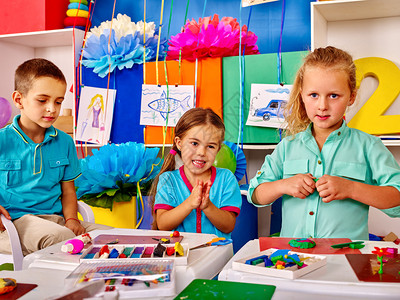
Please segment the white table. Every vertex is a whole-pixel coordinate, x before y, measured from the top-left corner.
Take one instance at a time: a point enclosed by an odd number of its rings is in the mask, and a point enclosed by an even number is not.
[[[295,280],[259,275],[235,270],[232,269],[232,262],[255,254],[260,251],[259,240],[257,239],[249,242],[238,251],[222,270],[218,276],[218,280],[264,284],[273,285],[277,287],[272,300],[289,299],[298,299],[303,300],[321,299],[326,300],[342,298],[343,299],[400,299],[400,283],[386,283],[360,282],[348,262],[344,255],[327,255],[327,264],[324,266]],[[388,247],[399,248],[399,246],[389,242],[377,242],[365,241],[366,247],[359,250],[363,253],[371,253],[375,246],[380,247]]]
[[[38,284],[39,286],[19,299],[21,300],[34,299],[44,299],[59,294],[64,287],[64,280],[69,274],[79,263],[79,256],[72,255],[61,252],[61,246],[65,243],[63,242],[28,255],[24,258],[22,271],[0,271],[0,277],[8,277],[15,278],[17,282]],[[180,293],[193,279],[211,279],[218,275],[220,271],[233,255],[233,248],[231,243],[230,245],[206,247],[190,251],[188,258],[188,264],[185,266],[176,266],[176,294]],[[171,232],[163,231],[124,229],[114,229],[110,230],[97,230],[90,233],[93,238],[101,234],[132,235],[169,236]],[[183,237],[182,243],[188,244],[189,248],[205,243],[217,236],[211,234],[181,233]]]

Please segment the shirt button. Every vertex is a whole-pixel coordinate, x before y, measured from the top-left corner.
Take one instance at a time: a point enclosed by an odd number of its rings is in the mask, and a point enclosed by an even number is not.
[[[60,161],[56,161],[56,164],[59,165],[60,163]]]
[[[341,134],[341,132],[338,132],[338,136],[342,135]]]
[[[310,210],[309,215],[313,216],[311,215],[314,215],[314,213],[315,212],[311,211]]]
[[[320,160],[318,160],[318,164],[321,164],[323,162]]]
[[[11,163],[6,163],[5,166],[6,168],[10,168],[11,167]]]

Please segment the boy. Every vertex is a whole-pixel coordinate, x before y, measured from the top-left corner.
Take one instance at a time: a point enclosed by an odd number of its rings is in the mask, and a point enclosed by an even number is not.
[[[52,125],[59,115],[66,90],[66,80],[60,69],[50,61],[38,58],[29,60],[20,65],[15,72],[15,90],[12,95],[13,101],[21,114],[15,117],[12,124],[0,130],[0,212],[13,222],[19,234],[24,255],[95,229],[107,229],[111,227],[79,221],[77,215],[77,199],[75,191],[74,180],[80,176],[80,166],[73,139],[65,133],[55,129]],[[3,231],[0,235],[0,252],[10,253],[7,232]],[[0,220],[0,230],[4,230],[3,225]]]

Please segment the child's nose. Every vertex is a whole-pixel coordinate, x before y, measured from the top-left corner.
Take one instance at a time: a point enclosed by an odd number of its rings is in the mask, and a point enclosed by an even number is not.
[[[202,146],[198,147],[197,152],[198,154],[204,156],[206,151],[205,147],[200,147]]]
[[[318,104],[318,108],[321,110],[323,110],[327,109],[328,105],[328,101],[327,97],[320,97]]]
[[[49,103],[46,108],[46,111],[52,113],[56,111],[55,106],[54,104]]]

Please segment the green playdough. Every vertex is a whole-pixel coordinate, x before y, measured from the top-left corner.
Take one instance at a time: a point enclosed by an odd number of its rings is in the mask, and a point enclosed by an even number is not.
[[[303,238],[299,239],[293,239],[289,241],[289,245],[293,247],[303,249],[307,249],[315,247],[316,243],[313,241],[309,239]]]

